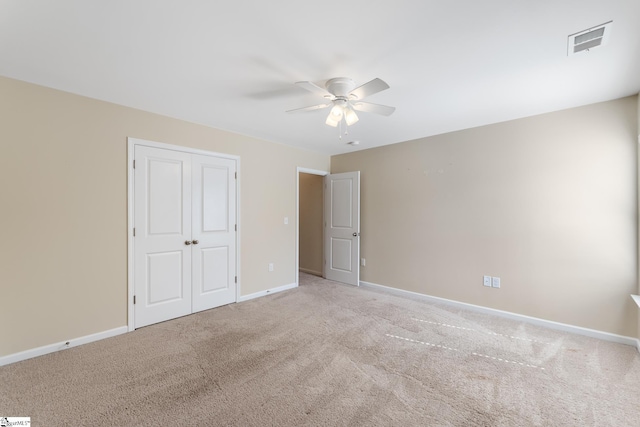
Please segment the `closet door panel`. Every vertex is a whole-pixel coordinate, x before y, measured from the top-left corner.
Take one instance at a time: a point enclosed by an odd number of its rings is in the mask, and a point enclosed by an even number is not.
[[[195,312],[220,306],[236,301],[236,175],[236,160],[198,155],[192,155],[192,197],[193,201],[192,224],[192,237],[198,243],[193,245],[193,311]]]
[[[192,295],[191,247],[185,243],[191,241],[191,162],[188,154],[157,148],[138,146],[135,149],[136,166],[134,170],[135,212],[134,217],[136,234],[134,238],[134,282],[136,301],[134,308],[135,328],[141,327],[191,313]]]

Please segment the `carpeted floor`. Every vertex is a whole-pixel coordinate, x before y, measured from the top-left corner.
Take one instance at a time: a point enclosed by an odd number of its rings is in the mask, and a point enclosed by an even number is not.
[[[302,274],[300,288],[146,327],[134,332],[0,368],[0,416],[30,416],[33,426],[300,426],[640,426],[640,357],[635,348],[547,329],[510,320],[340,284]]]

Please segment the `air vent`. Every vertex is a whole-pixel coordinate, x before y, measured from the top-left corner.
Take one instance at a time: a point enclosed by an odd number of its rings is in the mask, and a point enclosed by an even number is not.
[[[610,37],[612,25],[612,20],[604,24],[573,34],[568,37],[568,49],[567,54],[570,56],[583,52],[587,52],[591,49],[604,45]]]

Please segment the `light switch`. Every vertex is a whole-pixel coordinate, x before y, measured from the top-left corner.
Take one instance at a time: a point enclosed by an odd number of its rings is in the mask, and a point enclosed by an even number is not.
[[[284,217],[284,224],[287,225],[288,225],[289,221],[288,217]]]
[[[500,288],[500,286],[501,282],[499,277],[492,277],[492,284],[493,288]]]

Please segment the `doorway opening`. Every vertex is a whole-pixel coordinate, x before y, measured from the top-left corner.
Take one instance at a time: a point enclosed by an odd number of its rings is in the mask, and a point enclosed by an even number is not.
[[[299,284],[299,271],[314,275],[324,277],[324,218],[324,178],[329,172],[297,167],[297,205],[296,222],[297,226],[296,235],[296,284]]]

